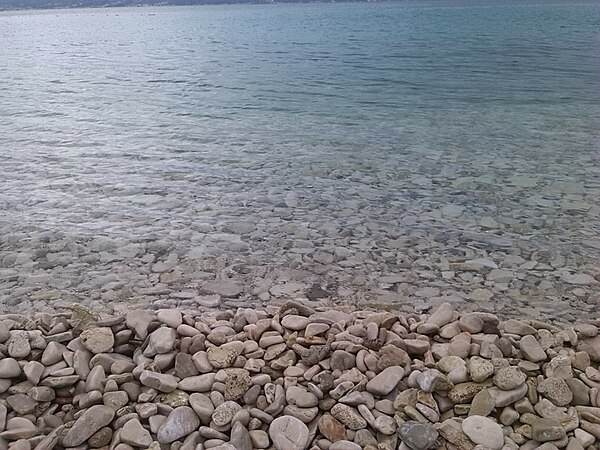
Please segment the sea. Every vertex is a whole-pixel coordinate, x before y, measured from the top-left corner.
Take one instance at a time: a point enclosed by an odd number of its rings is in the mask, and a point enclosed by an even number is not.
[[[426,0],[418,2],[287,3],[12,11],[0,12],[0,300],[7,312],[83,301],[99,307],[118,303],[245,306],[299,297],[326,303],[391,308],[429,305],[445,298],[498,312],[573,316],[598,307],[600,273],[600,2]],[[240,288],[203,290],[203,283],[217,280]]]

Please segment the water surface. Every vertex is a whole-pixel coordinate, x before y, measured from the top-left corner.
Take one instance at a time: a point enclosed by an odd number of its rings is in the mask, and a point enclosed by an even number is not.
[[[503,312],[571,314],[597,307],[600,252],[600,179],[598,137],[600,113],[600,6],[596,3],[421,3],[246,5],[11,12],[0,14],[0,296],[8,310],[79,300],[110,306],[118,302],[195,305],[202,300],[206,280],[229,279],[245,287],[239,298],[223,304],[269,303],[282,296],[303,297],[316,285],[327,293],[322,301],[397,308],[430,304],[443,298]],[[479,257],[487,262],[482,266],[463,264]]]

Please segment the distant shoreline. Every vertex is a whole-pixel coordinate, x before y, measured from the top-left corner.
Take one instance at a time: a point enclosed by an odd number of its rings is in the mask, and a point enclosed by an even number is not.
[[[532,0],[523,2],[518,0],[466,0],[458,2],[450,0],[347,0],[251,0],[244,1],[234,0],[182,0],[181,2],[159,1],[155,3],[126,3],[122,2],[106,3],[98,3],[102,0],[83,0],[84,3],[70,4],[66,2],[62,4],[58,3],[35,6],[27,5],[28,0],[17,0],[17,3],[10,5],[0,5],[0,12],[46,11],[63,10],[88,9],[125,8],[167,7],[178,6],[200,6],[223,5],[256,5],[309,4],[320,3],[324,4],[335,3],[397,3],[401,4],[430,3],[450,4],[458,6],[495,4],[499,3],[508,4],[519,4],[523,3],[532,4],[587,4],[595,2],[583,0]],[[29,0],[33,3],[38,0]]]
[[[19,5],[0,6],[0,12],[23,11],[33,11],[87,9],[122,8],[172,7],[173,6],[199,6],[222,5],[258,5],[287,4],[292,3],[296,4],[321,3],[395,3],[404,2],[401,0],[332,0],[293,0],[283,1],[255,0],[241,1],[235,0],[231,1],[225,0],[204,1],[175,3],[160,2],[156,3],[130,3],[96,4],[91,0],[91,4],[75,4],[32,6],[17,6]]]

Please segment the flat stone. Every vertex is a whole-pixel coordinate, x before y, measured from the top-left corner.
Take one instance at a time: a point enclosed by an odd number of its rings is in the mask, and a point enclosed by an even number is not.
[[[177,329],[183,322],[182,313],[177,310],[172,309],[168,310],[160,310],[157,314],[157,319],[161,322],[174,329]]]
[[[472,334],[478,333],[483,330],[484,322],[482,318],[475,314],[463,314],[459,320],[459,325],[462,331],[466,331]]]
[[[399,366],[394,366],[386,368],[367,383],[366,388],[367,391],[375,395],[384,396],[390,393],[398,384],[404,376],[404,369]]]
[[[6,398],[6,402],[17,414],[24,415],[32,413],[38,404],[38,402],[34,400],[27,395],[22,393],[17,393],[19,394],[12,395]]]
[[[107,327],[93,327],[85,330],[80,334],[80,339],[84,347],[93,354],[105,353],[111,350],[115,341],[113,333],[111,329]]]
[[[329,450],[361,450],[362,446],[354,442],[346,440],[341,440],[343,441],[334,442],[329,448]]]
[[[168,393],[173,391],[178,387],[178,382],[176,378],[171,375],[154,372],[147,370],[143,370],[140,376],[140,382],[145,386],[151,387],[160,391]]]
[[[210,391],[215,379],[216,373],[206,373],[208,374],[199,375],[182,379],[177,385],[180,390],[192,392],[205,392]]]
[[[288,404],[295,405],[301,408],[310,408],[318,405],[318,398],[314,394],[310,392],[306,389],[298,386],[290,386],[286,391],[286,399]]]
[[[522,336],[528,335],[532,335],[536,334],[537,330],[531,326],[520,321],[514,319],[510,319],[503,323],[503,327],[505,332],[509,334],[514,334]]]
[[[447,374],[457,368],[465,366],[466,364],[465,360],[459,356],[455,356],[451,355],[452,356],[447,356],[442,358],[438,361],[437,368],[441,371]]]
[[[532,438],[539,442],[544,442],[560,440],[566,436],[566,432],[561,423],[555,420],[544,418],[538,418],[540,419],[535,419],[531,425],[531,432]]]
[[[281,324],[286,328],[296,331],[300,331],[305,329],[310,323],[310,320],[306,317],[299,315],[295,315],[291,314],[286,316],[281,320]]]
[[[503,407],[508,406],[523,398],[527,392],[527,385],[526,384],[509,391],[500,389],[496,387],[489,388],[488,390],[490,395],[494,401],[495,407]]]
[[[201,293],[206,294],[217,294],[222,297],[226,297],[231,298],[238,297],[243,291],[243,286],[235,282],[226,280],[218,280],[212,281],[204,282],[201,287]]]
[[[169,444],[177,440],[186,436],[196,430],[197,430],[200,425],[200,421],[193,409],[187,406],[182,406],[172,410],[164,421],[160,426],[157,433],[157,441],[162,444]]]
[[[120,431],[120,438],[122,442],[137,447],[147,448],[153,441],[152,437],[149,431],[145,429],[137,419],[132,419],[127,422]]]
[[[46,366],[50,366],[57,363],[63,359],[63,353],[67,350],[66,346],[58,342],[52,341],[47,344],[47,345],[42,354],[41,363]]]
[[[110,424],[115,415],[115,411],[112,409],[102,405],[95,405],[86,410],[75,422],[63,439],[62,443],[64,447],[75,447],[81,445],[95,433],[102,428]]]
[[[283,416],[275,419],[269,426],[269,435],[274,445],[277,450],[304,450],[308,444],[309,436],[309,429],[303,422],[298,419],[291,416]]]
[[[398,428],[397,433],[401,440],[413,450],[424,450],[433,449],[435,442],[439,435],[437,431],[430,425],[415,421],[406,421]]]
[[[152,321],[154,317],[151,313],[145,310],[132,310],[127,313],[126,322],[127,327],[134,330],[138,338],[144,341],[148,335],[148,326]]]
[[[504,437],[502,431],[502,427],[498,424],[490,419],[482,416],[475,416],[470,416],[463,420],[462,425],[463,432],[475,443],[483,446],[492,450],[501,450],[504,445]]]
[[[521,338],[519,342],[520,349],[524,357],[528,360],[532,362],[538,362],[546,360],[547,356],[543,349],[538,342],[535,337],[531,335],[528,335]]]

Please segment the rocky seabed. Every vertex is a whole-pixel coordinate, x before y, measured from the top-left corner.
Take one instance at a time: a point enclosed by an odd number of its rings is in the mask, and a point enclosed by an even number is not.
[[[588,317],[569,327],[536,320],[501,320],[493,314],[480,312],[458,313],[450,303],[442,303],[433,313],[424,315],[336,309],[315,309],[293,300],[278,308],[240,309],[193,316],[174,309],[157,311],[133,310],[121,315],[97,314],[75,304],[69,313],[6,314],[0,317],[0,449],[20,450],[87,449],[92,448],[116,450],[291,449],[353,450],[500,449],[594,449],[600,441],[600,317]]]

